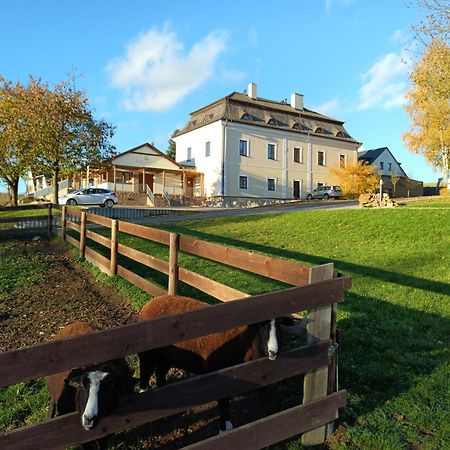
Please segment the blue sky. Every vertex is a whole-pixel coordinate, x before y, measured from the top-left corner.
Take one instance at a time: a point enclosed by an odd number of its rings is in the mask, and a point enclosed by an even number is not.
[[[234,91],[243,91],[251,81],[257,83],[259,96],[275,100],[289,99],[293,91],[303,94],[305,106],[344,121],[349,132],[367,149],[388,146],[410,177],[432,183],[438,177],[421,156],[411,154],[402,143],[402,134],[409,128],[409,119],[402,107],[407,86],[413,42],[410,28],[421,20],[421,10],[407,6],[408,0],[320,0],[224,2],[198,1],[124,1],[2,0],[2,26],[0,30],[0,72],[6,79],[26,81],[29,73],[53,84],[65,78],[74,67],[78,73],[77,87],[85,90],[96,113],[117,127],[113,142],[119,153],[145,142],[152,142],[165,152],[170,134],[186,122],[191,112]]]

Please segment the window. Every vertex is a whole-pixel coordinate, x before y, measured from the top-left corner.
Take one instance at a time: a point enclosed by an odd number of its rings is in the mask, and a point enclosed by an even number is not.
[[[276,145],[274,144],[269,143],[268,146],[268,159],[275,160],[276,158]]]
[[[388,170],[391,171],[392,171],[392,163],[388,163]]]
[[[268,191],[275,191],[276,189],[276,179],[274,178],[268,178],[267,181],[267,187]]]
[[[252,120],[252,117],[247,113],[243,113],[241,117],[242,120]]]
[[[303,148],[296,147],[295,146],[293,150],[294,154],[294,162],[299,163],[303,163]]]
[[[210,141],[207,141],[205,144],[205,157],[209,157],[210,155]]]
[[[239,154],[242,156],[244,156],[248,157],[248,141],[246,140],[240,140],[239,143]]]
[[[248,177],[246,176],[239,176],[239,188],[242,189],[247,189],[248,187]]]
[[[191,161],[192,159],[192,148],[190,147],[188,148],[187,149],[187,161]]]
[[[324,186],[325,183],[321,182],[317,182],[317,188],[319,188],[323,186]]]
[[[347,166],[347,156],[343,154],[340,154],[339,157],[339,167],[342,168],[346,168]]]
[[[270,125],[277,125],[277,121],[275,119],[271,117],[268,121],[267,123]]]
[[[325,152],[323,151],[318,151],[317,164],[320,166],[325,166]]]
[[[380,169],[383,170],[384,168],[384,162],[380,162]]]

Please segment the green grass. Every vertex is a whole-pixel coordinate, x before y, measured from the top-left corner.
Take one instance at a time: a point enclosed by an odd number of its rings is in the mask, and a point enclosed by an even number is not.
[[[9,211],[0,211],[0,218],[18,217],[37,216],[46,216],[48,213],[48,209],[44,209],[40,208],[42,209],[30,209],[14,211],[15,210]],[[57,210],[53,209],[52,211],[53,215],[57,215],[61,213]]]
[[[382,210],[365,209],[326,211],[308,211],[286,214],[259,216],[234,217],[163,224],[161,228],[218,243],[289,259],[310,265],[316,265],[332,261],[338,270],[353,277],[353,286],[338,309],[338,325],[342,333],[339,372],[340,387],[348,391],[349,402],[339,415],[349,428],[343,437],[328,444],[333,449],[433,449],[448,448],[450,441],[450,352],[450,219],[448,209],[416,209],[408,207]],[[282,288],[282,284],[236,270],[182,253],[179,261],[186,267],[251,294]],[[167,247],[122,234],[119,242],[168,260]],[[120,263],[166,287],[168,278],[123,257]],[[294,450],[302,448],[295,439],[273,447]],[[129,292],[138,308],[146,297],[141,291]],[[187,286],[182,286],[182,293],[208,299]],[[119,279],[100,275],[112,283],[119,283]],[[99,230],[107,236],[108,230]]]
[[[11,242],[6,241],[0,245],[0,301],[10,299],[10,290],[16,287],[24,287],[45,280],[47,266],[41,262],[41,257],[30,249],[26,252],[23,251],[23,247],[18,248]]]
[[[450,196],[445,196],[447,197],[437,198],[427,199],[425,198],[421,200],[416,201],[407,203],[406,206],[409,207],[421,207],[428,208],[426,207],[437,208],[450,208]]]

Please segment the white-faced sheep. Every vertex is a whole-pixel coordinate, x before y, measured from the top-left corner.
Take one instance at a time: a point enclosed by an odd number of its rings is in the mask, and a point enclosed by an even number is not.
[[[264,322],[242,326],[165,347],[144,352],[139,354],[140,366],[140,389],[147,389],[150,377],[155,372],[158,387],[165,384],[167,373],[172,366],[196,374],[203,374],[267,356],[271,359],[275,359],[278,352],[278,328],[273,320]],[[204,303],[188,297],[166,295],[155,298],[143,306],[139,314],[139,321],[193,310],[209,306]],[[231,429],[232,425],[229,419],[229,399],[219,400],[220,420],[220,432]]]
[[[123,357],[99,364],[95,364],[47,376],[47,387],[51,398],[50,417],[54,417],[56,413],[60,415],[76,411],[80,413],[82,426],[87,430],[94,428],[100,418],[111,413],[121,397],[132,393],[134,381],[130,370]],[[94,332],[98,329],[90,324],[83,322],[76,322],[68,325],[59,331],[53,339],[60,339],[72,337]],[[98,448],[106,448],[108,436],[97,440]],[[92,448],[96,441],[81,445],[85,449]]]

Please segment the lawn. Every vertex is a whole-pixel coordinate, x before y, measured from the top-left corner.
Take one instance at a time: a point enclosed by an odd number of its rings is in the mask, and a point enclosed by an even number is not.
[[[202,239],[286,258],[313,265],[333,261],[338,270],[353,277],[353,287],[339,310],[338,321],[343,336],[340,363],[340,386],[349,391],[349,404],[341,413],[342,419],[350,426],[345,434],[329,444],[334,448],[360,448],[399,449],[419,445],[423,448],[445,448],[449,442],[450,404],[450,361],[448,344],[450,340],[450,223],[446,200],[433,202],[433,209],[411,207],[381,210],[314,211],[276,215],[239,217],[183,222],[161,225],[166,230],[179,232]],[[263,292],[277,287],[270,282],[260,283],[257,278],[250,279],[235,271],[183,254],[181,264],[250,293]],[[167,259],[167,250],[163,246],[147,243],[133,237],[121,235],[121,242]],[[291,443],[278,448],[298,448],[297,444]],[[131,267],[136,265],[124,259],[122,263]],[[163,286],[167,280],[159,280]]]
[[[349,404],[340,412],[343,432],[329,442],[329,447],[337,449],[432,449],[449,448],[450,442],[450,217],[446,200],[430,208],[419,208],[416,202],[403,208],[380,210],[366,209],[323,211],[308,211],[277,215],[234,217],[206,220],[186,221],[161,225],[165,229],[182,233],[210,241],[285,258],[311,265],[334,262],[337,270],[353,277],[353,286],[338,312],[338,325],[342,334],[339,367],[339,386],[349,392]],[[181,254],[180,261],[182,265],[251,294],[279,289],[282,284],[254,276],[248,277],[243,272],[187,255]],[[121,233],[119,241],[167,260],[167,249],[163,246],[149,243]],[[123,258],[121,263],[149,278],[155,275],[152,271]],[[301,448],[294,439],[275,448],[292,450]],[[167,281],[164,276],[152,278],[164,286]],[[189,287],[182,287],[182,293],[196,295]]]

